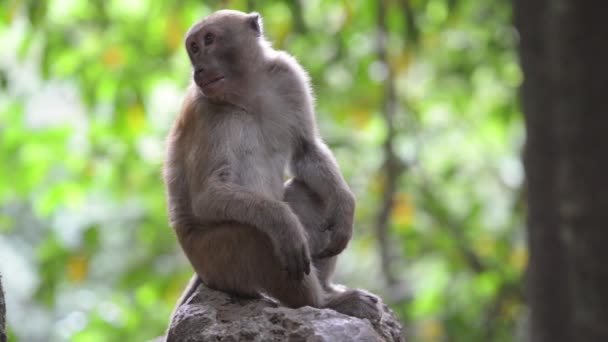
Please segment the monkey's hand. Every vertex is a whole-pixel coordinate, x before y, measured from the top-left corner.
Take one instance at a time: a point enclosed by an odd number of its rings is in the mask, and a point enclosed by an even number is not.
[[[346,247],[352,236],[355,206],[354,198],[350,193],[346,200],[342,200],[330,205],[328,212],[326,224],[324,226],[326,230],[330,233],[329,243],[325,249],[319,255],[320,258],[332,257],[342,252]]]
[[[297,280],[301,280],[305,274],[310,274],[310,268],[311,258],[306,236],[304,229],[296,216],[292,214],[285,231],[279,233],[275,243],[275,247],[280,263],[287,272],[290,278]]]

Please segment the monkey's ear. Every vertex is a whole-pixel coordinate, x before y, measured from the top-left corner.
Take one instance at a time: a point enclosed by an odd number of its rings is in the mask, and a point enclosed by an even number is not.
[[[263,31],[263,24],[262,19],[259,13],[255,12],[253,12],[247,15],[247,23],[251,29],[255,31],[258,36],[262,35]]]

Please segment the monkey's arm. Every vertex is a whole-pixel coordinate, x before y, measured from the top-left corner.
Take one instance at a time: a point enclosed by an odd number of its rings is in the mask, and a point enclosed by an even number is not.
[[[295,178],[301,180],[324,201],[326,223],[323,228],[331,231],[332,238],[328,248],[317,257],[328,257],[336,255],[345,249],[352,235],[355,206],[355,198],[342,176],[337,163],[328,147],[319,139],[310,139],[302,138],[297,146],[292,159],[291,168]]]
[[[273,243],[280,261],[292,277],[296,279],[302,279],[303,273],[310,274],[310,255],[304,230],[296,215],[292,211],[286,203],[269,198],[254,192],[242,186],[226,180],[226,176],[230,171],[225,166],[217,169],[207,180],[199,184],[192,185],[193,191],[192,211],[195,217],[202,222],[213,223],[227,221],[232,221],[252,226],[267,234]]]

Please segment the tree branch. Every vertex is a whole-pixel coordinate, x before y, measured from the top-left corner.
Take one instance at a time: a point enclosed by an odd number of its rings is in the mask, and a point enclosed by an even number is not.
[[[394,74],[389,62],[386,46],[387,37],[386,18],[386,11],[385,2],[379,1],[377,9],[377,55],[379,60],[383,63],[387,70],[386,79],[384,85],[384,93],[382,107],[382,111],[385,120],[387,133],[383,146],[384,156],[383,170],[385,170],[385,181],[383,189],[382,203],[378,215],[376,229],[379,246],[381,262],[381,267],[386,284],[390,287],[394,287],[399,282],[397,277],[393,272],[391,267],[393,258],[390,243],[389,231],[390,219],[394,206],[396,191],[398,185],[398,181],[404,169],[403,165],[394,151],[394,139],[395,135],[394,118],[396,111],[396,96],[394,82]]]
[[[412,6],[410,0],[400,0],[400,3],[405,20],[406,28],[405,36],[407,40],[413,43],[413,44],[417,44],[419,39],[419,31]]]
[[[302,14],[303,10],[302,5],[300,0],[290,0],[286,2],[292,14],[295,28],[295,31],[300,34],[305,34],[308,29],[305,22]]]

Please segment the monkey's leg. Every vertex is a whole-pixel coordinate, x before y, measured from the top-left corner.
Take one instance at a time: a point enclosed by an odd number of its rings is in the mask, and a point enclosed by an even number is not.
[[[276,299],[288,307],[296,308],[304,306],[320,307],[328,307],[342,313],[364,318],[376,319],[379,315],[375,302],[362,291],[353,290],[329,292],[324,290],[317,276],[317,270],[311,266],[311,272],[299,280],[290,278],[285,270],[281,268],[268,237],[254,228],[234,223],[220,225],[207,230],[193,229],[187,234],[178,234],[185,251],[197,273],[205,284],[211,288],[247,297],[254,297],[263,292]]]
[[[374,320],[380,318],[380,312],[378,306],[378,298],[373,295],[361,290],[351,289],[333,285],[331,281],[337,261],[337,256],[326,258],[314,258],[318,253],[324,250],[329,243],[329,234],[322,230],[323,219],[322,214],[324,209],[321,199],[304,183],[292,178],[285,186],[284,200],[288,203],[307,231],[311,253],[319,281],[324,290],[326,303],[323,305],[337,311],[351,316],[367,318]]]
[[[322,229],[323,219],[322,214],[324,210],[322,200],[304,183],[293,178],[285,184],[284,201],[288,203],[293,212],[297,215],[307,232],[309,245],[314,265],[318,271],[318,277],[324,289],[328,291],[333,291],[331,284],[331,278],[334,272],[337,259],[337,256],[325,258],[316,258],[315,256],[326,249],[329,243],[330,234]]]
[[[323,302],[323,290],[313,270],[301,280],[291,279],[286,271],[282,269],[272,247],[270,239],[263,233],[252,227],[234,223],[219,225],[206,231],[202,230],[191,229],[187,234],[177,234],[184,237],[180,242],[197,273],[205,284],[211,288],[247,297],[254,297],[263,292],[280,301],[290,307],[297,307],[306,306],[321,307]]]
[[[213,227],[194,227],[177,234],[179,241],[182,246],[196,273],[203,283],[210,288],[249,298],[257,298],[261,295],[259,286],[252,281],[256,276],[256,270],[264,265],[259,264],[259,250],[271,250],[270,241],[264,234],[251,227],[231,223],[218,225]]]
[[[324,307],[325,299],[325,292],[322,288],[313,266],[309,275],[305,275],[301,280],[296,280],[288,277],[286,272],[280,269],[273,268],[268,272],[264,278],[260,279],[263,291],[272,297],[277,299],[286,306],[293,308],[297,308],[305,306],[309,306],[319,308]]]
[[[330,308],[341,313],[351,316],[373,320],[378,320],[380,317],[380,311],[378,307],[378,298],[361,290],[343,290],[331,287],[329,291],[325,290],[319,279],[317,270],[313,267],[309,275],[304,275],[303,280],[295,280],[288,277],[287,273],[279,268],[279,264],[271,258],[262,273],[258,273],[259,277],[257,281],[260,285],[263,291],[272,297],[277,299],[288,307],[297,308],[304,306],[310,306],[320,308]]]

